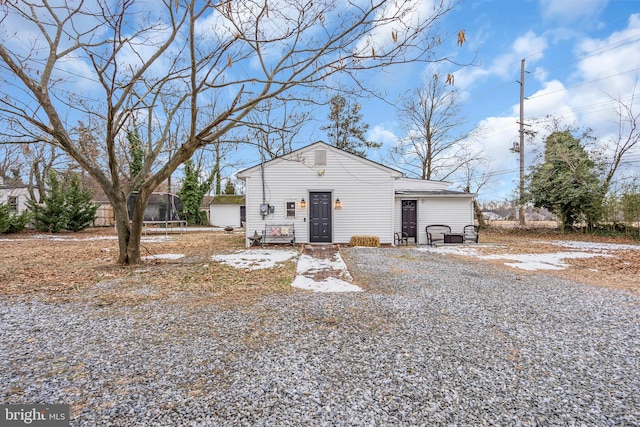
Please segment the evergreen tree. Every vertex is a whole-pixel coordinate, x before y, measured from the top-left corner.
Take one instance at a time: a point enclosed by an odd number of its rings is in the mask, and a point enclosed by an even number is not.
[[[369,124],[361,123],[362,115],[360,112],[361,106],[357,103],[351,105],[346,98],[340,95],[334,95],[330,102],[329,124],[320,128],[327,131],[328,142],[336,147],[351,153],[362,157],[366,157],[366,151],[370,148],[379,148],[382,144],[372,141],[367,141],[365,136]]]
[[[32,200],[27,200],[27,205],[32,215],[35,228],[39,231],[55,233],[65,229],[77,232],[90,226],[95,219],[98,205],[92,203],[93,195],[92,190],[83,190],[78,176],[74,174],[67,185],[63,185],[59,180],[55,171],[51,171],[47,179],[47,190],[41,199],[43,203],[39,204]]]
[[[182,213],[186,218],[189,225],[199,225],[206,222],[206,217],[200,208],[204,195],[210,190],[214,177],[213,173],[205,182],[200,183],[200,168],[195,166],[192,160],[187,160],[184,164],[184,179],[179,194],[183,204]]]
[[[544,161],[533,167],[529,177],[529,194],[534,206],[547,208],[560,218],[562,230],[574,225],[576,221],[581,220],[586,222],[589,227],[599,219],[602,212],[602,205],[606,191],[595,162],[591,159],[579,140],[574,137],[569,131],[556,131],[547,137],[545,144]]]
[[[52,170],[47,177],[46,184],[47,190],[45,195],[41,195],[42,204],[37,203],[31,199],[27,200],[27,205],[32,214],[35,228],[39,231],[55,233],[65,228],[67,222],[65,200],[65,194],[60,182],[55,171]]]
[[[231,180],[227,180],[225,188],[224,194],[229,195],[234,195],[236,194],[235,190],[235,186],[234,186],[232,181]]]
[[[11,211],[9,204],[4,203],[0,203],[0,233],[15,233],[24,229],[28,223],[31,217],[29,211],[24,211],[19,214],[15,211]]]
[[[78,176],[74,174],[65,190],[65,195],[66,217],[67,221],[65,229],[76,232],[80,231],[92,225],[96,217],[97,210],[99,205],[92,202],[94,193],[90,190],[83,190]]]
[[[4,233],[8,232],[9,226],[10,216],[10,212],[9,205],[5,203],[0,203],[0,233]]]

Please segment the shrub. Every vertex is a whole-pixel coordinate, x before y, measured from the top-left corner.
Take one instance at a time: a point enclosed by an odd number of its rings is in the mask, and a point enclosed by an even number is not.
[[[14,233],[23,230],[26,226],[30,219],[30,215],[28,211],[24,211],[19,214],[11,210],[9,204],[5,203],[0,203],[0,233]]]
[[[33,215],[34,226],[39,231],[55,233],[63,229],[77,232],[90,226],[95,219],[97,210],[99,205],[92,203],[93,193],[89,190],[83,190],[78,178],[75,174],[69,183],[63,186],[58,179],[56,173],[52,171],[49,175],[47,180],[48,192],[42,199],[41,205],[29,199],[26,203]]]

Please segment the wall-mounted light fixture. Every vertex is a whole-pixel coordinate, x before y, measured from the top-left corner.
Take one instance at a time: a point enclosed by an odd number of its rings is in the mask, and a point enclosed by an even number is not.
[[[300,208],[302,208],[302,209],[306,208],[306,202],[304,198],[302,198],[300,202]]]
[[[338,197],[335,201],[334,206],[335,210],[340,210],[342,209],[342,205],[340,200]]]

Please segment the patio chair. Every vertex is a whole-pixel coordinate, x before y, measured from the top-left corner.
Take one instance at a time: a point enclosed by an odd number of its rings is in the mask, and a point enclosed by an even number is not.
[[[398,246],[402,244],[409,246],[408,245],[408,233],[404,232],[395,232],[394,235],[394,245]]]
[[[446,234],[451,234],[451,230],[450,226],[446,225],[438,224],[431,225],[427,225],[425,228],[427,239],[427,245],[433,246],[435,242],[444,242]]]
[[[464,238],[463,236],[464,243],[470,242],[477,243],[479,242],[479,227],[475,225],[468,225],[464,227],[463,234]]]

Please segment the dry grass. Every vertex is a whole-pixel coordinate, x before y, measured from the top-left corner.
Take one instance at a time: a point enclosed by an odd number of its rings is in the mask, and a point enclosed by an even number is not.
[[[539,228],[519,229],[515,228],[509,229],[495,227],[481,232],[480,243],[496,243],[504,246],[480,248],[481,252],[488,254],[542,254],[572,250],[549,243],[558,240],[581,241],[639,245],[632,238],[623,236],[611,237],[583,234],[562,234],[556,229],[544,227]],[[572,267],[558,271],[546,271],[543,273],[557,275],[576,282],[605,287],[629,290],[640,294],[640,250],[625,250],[608,253],[614,257],[599,256],[583,259],[568,259],[564,261]],[[504,265],[504,260],[489,261],[498,265]],[[536,274],[541,272],[528,273],[523,271],[522,274]],[[508,269],[512,267],[503,266]]]
[[[155,240],[143,244],[142,255],[157,254],[185,254],[182,259],[145,261],[141,265],[126,267],[117,265],[118,248],[113,229],[93,229],[78,233],[63,233],[35,239],[35,232],[0,237],[0,295],[15,295],[34,294],[53,300],[85,300],[100,305],[133,305],[160,299],[168,302],[181,298],[196,306],[214,301],[218,303],[251,303],[264,294],[297,292],[289,286],[295,274],[295,262],[284,263],[279,267],[266,270],[240,270],[211,261],[211,255],[234,252],[245,248],[244,234],[238,233],[205,232],[201,233],[170,234],[167,240],[158,240],[165,235],[150,235]],[[566,260],[572,266],[566,270],[544,273],[557,275],[582,283],[629,290],[640,293],[640,250],[616,251],[614,257],[598,257],[586,259]],[[635,243],[629,239],[579,235],[562,235],[552,230],[508,230],[494,229],[481,232],[480,243],[502,243],[481,249],[484,253],[546,253],[566,250],[548,242],[554,240],[584,240],[613,243]],[[503,260],[487,261],[469,258],[473,262],[490,262],[508,269]],[[523,271],[518,274],[537,274]]]
[[[228,234],[217,232],[170,234],[165,241],[164,235],[151,235],[153,241],[142,243],[142,255],[173,254],[185,254],[184,258],[176,260],[149,260],[135,266],[121,266],[117,264],[118,249],[114,231],[110,229],[93,229],[78,233],[63,233],[36,240],[33,232],[10,236],[11,241],[0,241],[0,294],[9,295],[39,293],[59,300],[90,299],[99,305],[122,304],[137,304],[156,299],[166,299],[177,295],[188,296],[194,301],[205,301],[211,298],[218,300],[250,301],[266,293],[291,291],[290,285],[295,271],[295,264],[290,262],[269,270],[240,270],[211,261],[211,256],[215,254],[231,253],[244,248],[244,235],[239,233]],[[108,240],[94,240],[98,238],[111,238]]]

